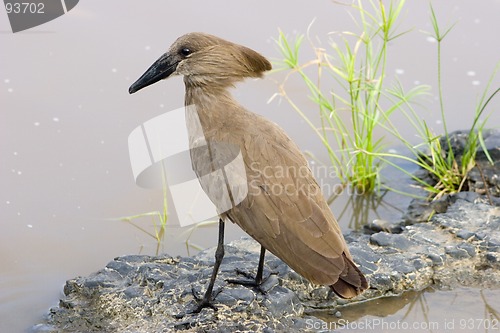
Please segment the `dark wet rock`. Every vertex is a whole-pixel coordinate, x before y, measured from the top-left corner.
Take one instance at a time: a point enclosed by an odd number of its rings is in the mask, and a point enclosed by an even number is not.
[[[497,160],[499,159],[494,157],[500,157],[497,152],[499,152],[497,148],[500,147],[500,130],[496,129],[485,129],[482,134],[485,146],[488,152],[492,157],[493,160]],[[449,136],[451,147],[455,156],[461,156],[463,153],[466,146],[468,137],[470,132],[466,130],[458,130],[449,134]],[[442,136],[440,139],[440,144],[446,154],[448,148],[448,144],[446,141],[446,136]],[[481,146],[479,146],[477,156],[480,159],[487,158]]]
[[[469,172],[465,186],[468,191],[477,193],[481,195],[487,195],[489,200],[499,201],[498,198],[500,195],[500,177],[499,173],[500,167],[500,131],[491,129],[483,132],[484,143],[489,156],[494,163],[491,163],[482,147],[479,147],[476,157],[476,166]],[[458,160],[460,161],[468,134],[463,131],[457,131],[449,135],[454,141],[453,149],[457,149]]]
[[[413,199],[410,204],[406,212],[403,216],[402,220],[404,225],[411,225],[415,223],[426,222],[435,214],[438,214],[446,212],[450,203],[449,196],[443,196],[442,198],[430,202],[426,200],[420,199]]]
[[[476,192],[465,191],[463,192],[456,193],[451,196],[450,197],[451,202],[455,202],[458,199],[464,200],[473,203],[478,202],[482,199],[481,198],[480,194]]]
[[[440,266],[444,265],[445,261],[445,259],[443,255],[442,254],[430,253],[429,253],[427,257],[430,259],[431,259],[433,265],[436,266]]]
[[[448,137],[443,135],[440,139],[440,145],[442,148],[444,154],[447,154],[449,148],[451,147],[455,155],[462,155],[466,145],[466,141],[468,137],[468,131],[464,130],[458,130],[450,133]],[[447,139],[450,139],[448,144]]]
[[[457,200],[464,200],[473,203],[488,203],[496,206],[500,206],[500,130],[483,130],[483,136],[486,152],[479,145],[476,157],[476,164],[469,172],[460,192],[444,196],[436,200],[431,201],[419,199],[414,199],[410,204],[407,211],[402,218],[402,224],[407,225],[428,221],[433,214],[438,214],[446,212],[448,207]],[[460,166],[468,135],[468,131],[454,131],[448,136],[455,159]],[[433,175],[429,174],[426,170],[420,169],[414,173],[419,178],[432,185],[437,183]],[[440,141],[444,156],[448,154],[449,146],[446,140],[448,137],[442,136]]]
[[[490,253],[486,253],[485,257],[486,267],[496,267],[496,269],[500,269],[500,253],[496,253],[488,252]]]
[[[476,255],[476,250],[474,246],[468,243],[462,243],[458,245],[457,244],[457,249],[465,250],[467,252],[468,256],[473,257]]]
[[[236,268],[254,274],[258,261],[260,245],[248,238],[229,243],[215,288],[218,293],[215,304],[218,310],[204,309],[198,314],[186,314],[197,305],[195,295],[202,296],[211,273],[215,248],[207,250],[192,258],[173,258],[169,256],[127,256],[116,258],[103,269],[86,277],[80,277],[68,281],[64,289],[65,295],[58,306],[50,310],[44,323],[33,327],[36,332],[165,332],[179,330],[190,332],[208,331],[213,332],[253,331],[281,332],[303,332],[314,322],[320,328],[324,323],[320,319],[304,316],[312,310],[325,309],[337,311],[362,301],[387,296],[399,295],[408,290],[421,290],[433,285],[449,289],[459,285],[485,288],[500,287],[500,209],[483,203],[474,203],[457,198],[449,207],[446,213],[434,214],[429,222],[410,225],[403,228],[401,234],[393,234],[382,231],[371,235],[353,231],[347,237],[352,255],[370,282],[370,289],[353,300],[338,299],[328,287],[312,285],[273,255],[267,254],[264,276],[268,277],[265,295],[255,289],[228,283],[224,280],[238,278]]]
[[[359,247],[355,247],[350,249],[352,255],[357,258],[356,262],[360,268],[363,273],[367,275],[375,273],[377,271],[378,267],[377,263],[380,259],[380,255],[374,253],[369,247],[363,248]]]
[[[456,246],[446,246],[445,249],[446,254],[447,254],[456,259],[464,259],[469,257],[469,256],[468,252],[464,249],[460,248]]]
[[[405,228],[398,222],[394,222],[388,221],[386,220],[376,219],[372,221],[363,226],[364,231],[367,233],[377,233],[383,231],[389,233],[397,234],[402,232]]]
[[[392,234],[384,232],[378,232],[380,233],[373,234],[370,238],[370,243],[375,245],[387,247],[391,247],[402,250],[406,250],[411,246],[411,242],[403,235],[399,234]]]
[[[456,236],[465,240],[467,240],[475,236],[475,233],[472,232],[467,230],[461,230],[457,232]]]

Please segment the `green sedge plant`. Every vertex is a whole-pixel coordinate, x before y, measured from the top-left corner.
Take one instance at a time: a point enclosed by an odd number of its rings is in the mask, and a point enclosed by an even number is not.
[[[165,177],[165,172],[163,169],[162,176],[162,189],[163,193],[161,210],[148,212],[119,218],[119,220],[129,223],[136,228],[156,240],[156,254],[157,256],[160,252],[167,227],[168,216],[168,208],[167,187]],[[199,251],[203,249],[203,247],[196,244],[191,241],[191,237],[195,231],[201,228],[212,227],[218,223],[218,221],[204,221],[195,224],[183,232],[179,237],[185,238],[185,244],[188,255],[190,255],[190,248]],[[153,226],[153,232],[149,231],[146,227],[140,225],[137,221],[138,219],[150,218]]]
[[[380,105],[383,94],[388,48],[388,43],[405,33],[396,33],[396,23],[405,2],[403,0],[396,5],[391,4],[387,7],[381,2],[369,1],[372,10],[364,9],[365,1],[359,0],[355,8],[360,15],[359,24],[362,29],[360,34],[345,32],[341,34],[342,45],[332,44],[333,54],[327,53],[324,49],[311,44],[315,51],[316,58],[304,64],[300,64],[298,54],[305,36],[299,36],[291,42],[281,30],[276,41],[283,58],[279,66],[290,71],[279,88],[279,95],[287,100],[318,136],[327,150],[332,165],[336,168],[341,183],[346,186],[352,186],[357,193],[369,193],[380,187],[380,171],[383,165],[377,154],[382,152],[384,147],[382,138],[376,136],[375,130],[395,109],[382,109]],[[286,82],[291,74],[299,74],[308,88],[310,98],[318,105],[321,124],[319,128],[315,125],[310,116],[304,113],[286,92]],[[322,81],[324,74],[335,81],[340,90],[323,91]],[[308,69],[314,65],[317,74],[311,75]],[[349,42],[354,38],[354,43]]]
[[[434,11],[431,5],[431,20],[437,45],[439,103],[444,135],[435,135],[422,117],[417,114],[412,104],[420,96],[428,94],[429,86],[419,85],[406,92],[399,82],[388,88],[386,82],[387,44],[404,33],[395,33],[396,22],[406,1],[391,2],[387,8],[381,1],[369,1],[370,10],[363,7],[363,2],[359,0],[354,7],[359,14],[358,25],[362,28],[360,33],[346,32],[342,34],[342,46],[332,44],[332,55],[311,43],[316,55],[315,59],[303,64],[299,62],[299,51],[305,36],[299,36],[292,42],[280,31],[277,44],[284,59],[280,61],[281,68],[291,70],[279,88],[279,95],[285,98],[314,131],[327,149],[331,163],[337,169],[341,184],[353,186],[359,193],[370,193],[382,186],[388,188],[380,179],[380,170],[386,164],[391,165],[412,177],[423,188],[436,198],[448,193],[458,192],[462,189],[468,173],[475,165],[476,153],[480,145],[487,155],[482,135],[487,118],[480,120],[489,102],[498,93],[498,89],[488,96],[492,81],[498,70],[497,65],[477,105],[463,154],[458,161],[452,148],[446,122],[441,75],[441,43],[453,26],[443,32],[440,28]],[[303,112],[286,92],[285,85],[289,76],[298,73],[307,86],[311,99],[318,105],[321,127],[316,127],[310,116]],[[402,135],[391,121],[391,114],[401,112],[415,129],[422,140],[421,144],[413,145]],[[375,137],[375,130],[378,126],[394,136],[408,148],[413,157],[385,152],[383,138]],[[416,164],[430,175],[434,182],[425,181],[397,166],[396,159],[405,160]],[[340,91],[323,92],[322,79],[324,72],[333,77]],[[313,66],[317,67],[317,73],[313,78],[307,69]],[[346,111],[351,114],[346,122],[344,115]],[[349,37],[354,39],[355,43],[349,43]]]
[[[439,198],[446,194],[460,192],[463,188],[469,172],[476,166],[476,158],[477,152],[480,146],[491,164],[493,162],[484,144],[483,133],[489,114],[481,120],[488,105],[500,89],[498,88],[488,95],[491,89],[492,83],[500,68],[500,62],[496,65],[476,106],[471,126],[467,134],[462,154],[458,159],[453,149],[446,123],[442,82],[441,77],[442,68],[441,57],[441,49],[443,40],[453,27],[447,28],[443,33],[440,28],[434,10],[431,5],[431,20],[433,28],[432,35],[437,43],[437,73],[439,106],[444,135],[435,135],[424,120],[414,110],[410,102],[419,86],[406,94],[400,84],[387,91],[392,101],[392,105],[402,111],[406,118],[417,131],[422,140],[421,144],[414,146],[397,131],[397,127],[391,124],[390,119],[386,119],[384,129],[399,139],[408,149],[412,154],[414,158],[394,154],[382,153],[377,156],[410,176],[426,190],[434,198]],[[427,182],[407,172],[389,159],[388,158],[404,159],[415,163],[429,175],[434,182]]]
[[[168,210],[167,189],[165,176],[165,172],[162,172],[162,191],[163,197],[161,210],[148,212],[130,216],[121,217],[119,220],[129,223],[136,228],[155,239],[157,244],[156,249],[156,256],[160,253],[161,246],[163,241],[167,225],[168,217]],[[144,218],[151,218],[153,225],[154,233],[149,231],[145,228],[135,222],[137,219],[141,219]]]

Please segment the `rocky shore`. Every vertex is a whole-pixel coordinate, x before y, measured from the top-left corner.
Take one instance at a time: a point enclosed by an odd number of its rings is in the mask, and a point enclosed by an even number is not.
[[[196,295],[202,296],[211,274],[215,249],[206,250],[193,257],[182,257],[133,255],[116,258],[101,270],[88,276],[68,280],[64,288],[64,296],[57,307],[50,309],[44,322],[34,327],[33,332],[168,332],[176,331],[191,332],[302,332],[314,327],[323,327],[320,319],[306,315],[314,310],[323,309],[335,313],[345,307],[376,298],[399,295],[408,290],[422,290],[430,286],[441,288],[453,288],[457,286],[500,288],[500,221],[498,164],[492,166],[482,160],[479,171],[471,171],[467,186],[468,191],[444,197],[430,204],[415,199],[401,220],[393,223],[370,223],[362,230],[344,235],[355,261],[368,278],[371,288],[353,300],[338,299],[327,287],[312,285],[271,254],[267,254],[264,275],[269,276],[263,287],[265,293],[243,286],[226,283],[226,279],[235,278],[237,269],[254,273],[258,262],[260,245],[250,239],[242,239],[226,245],[226,252],[215,287],[217,294],[215,305],[218,310],[204,309],[198,314],[187,313],[196,306]],[[495,161],[500,161],[499,150],[490,146]]]

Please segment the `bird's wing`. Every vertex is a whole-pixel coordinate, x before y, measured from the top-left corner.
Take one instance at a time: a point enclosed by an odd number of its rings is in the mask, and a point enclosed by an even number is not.
[[[249,182],[249,197],[245,204],[247,209],[261,211],[269,221],[264,230],[268,237],[275,238],[283,232],[283,228],[290,234],[288,238],[292,241],[297,240],[308,246],[320,255],[330,258],[340,257],[346,248],[341,232],[322,194],[321,189],[312,174],[303,155],[293,142],[280,129],[274,129],[273,133],[265,132],[255,135],[249,135],[244,139],[246,152],[245,162],[247,166]]]
[[[349,280],[356,280],[357,276],[350,277],[351,258],[339,227],[323,196],[320,188],[313,176],[304,157],[298,148],[279,127],[262,118],[253,121],[253,126],[259,130],[247,130],[243,132],[241,148],[244,153],[248,184],[248,196],[241,204],[228,212],[228,217],[269,250],[283,260],[296,271],[313,282],[326,285],[336,283],[338,279],[344,275]]]

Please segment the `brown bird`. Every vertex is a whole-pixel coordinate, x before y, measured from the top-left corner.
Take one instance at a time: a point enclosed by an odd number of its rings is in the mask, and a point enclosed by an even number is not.
[[[266,248],[281,259],[294,270],[313,283],[330,286],[337,295],[344,298],[351,298],[363,292],[368,286],[367,280],[354,263],[340,229],[301,151],[278,125],[246,110],[231,97],[227,89],[247,77],[260,77],[272,67],[268,60],[258,53],[248,48],[205,33],[189,33],[177,39],[166,53],[159,58],[128,90],[132,93],[172,75],[184,75],[186,118],[190,142],[192,166],[204,190],[217,207],[220,215],[219,226],[219,239],[213,273],[207,290],[196,311],[211,304],[213,287],[224,252],[224,221],[228,219],[239,226],[261,244],[260,260],[254,284],[258,286],[262,281],[263,265]],[[242,169],[232,162],[233,169],[224,168],[229,162],[238,160],[240,156]],[[230,209],[221,206],[227,206],[227,193],[230,199]]]

